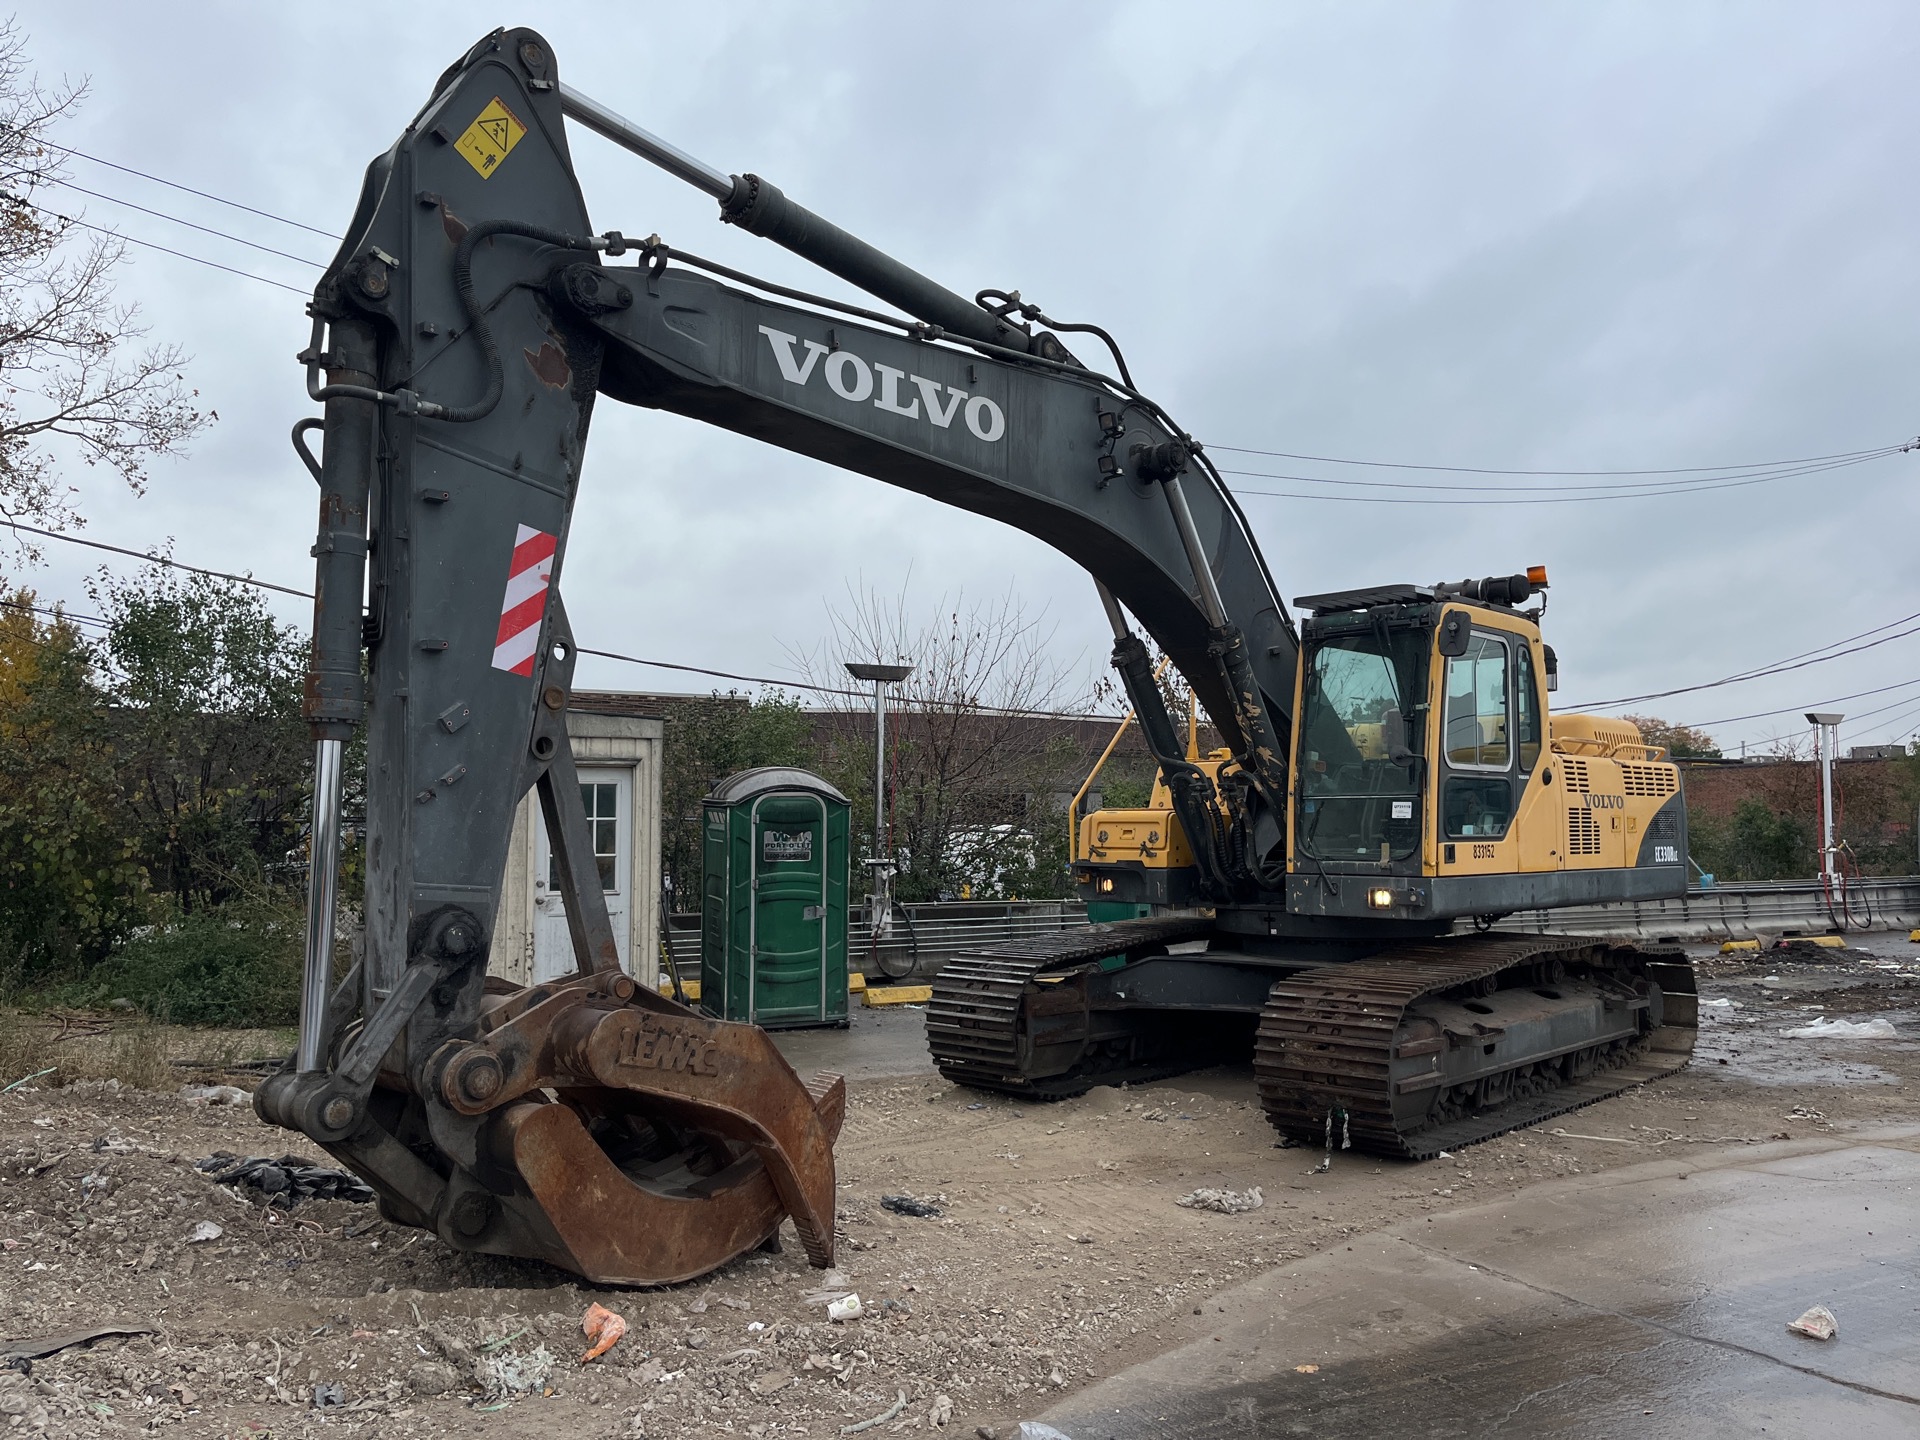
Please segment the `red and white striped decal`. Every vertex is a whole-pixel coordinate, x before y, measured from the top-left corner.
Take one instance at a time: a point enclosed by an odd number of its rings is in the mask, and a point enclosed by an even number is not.
[[[524,676],[531,676],[557,545],[556,536],[522,524],[518,528],[501,610],[491,667]]]

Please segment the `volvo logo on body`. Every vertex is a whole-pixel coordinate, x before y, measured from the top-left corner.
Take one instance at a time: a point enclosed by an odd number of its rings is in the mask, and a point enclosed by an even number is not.
[[[1589,792],[1586,796],[1586,805],[1589,810],[1608,809],[1623,810],[1625,806],[1625,795],[1610,795]]]
[[[859,405],[870,401],[875,408],[911,419],[924,419],[936,429],[949,429],[958,417],[975,437],[989,444],[1000,440],[1006,432],[1005,414],[994,401],[879,362],[869,362],[847,349],[830,350],[826,345],[761,325],[784,381],[806,387],[817,372],[823,375],[827,386],[839,399]]]

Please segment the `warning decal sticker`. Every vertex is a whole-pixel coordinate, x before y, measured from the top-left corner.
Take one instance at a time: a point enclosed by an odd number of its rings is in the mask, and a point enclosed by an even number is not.
[[[483,178],[489,178],[528,130],[496,95],[457,140],[455,147]]]

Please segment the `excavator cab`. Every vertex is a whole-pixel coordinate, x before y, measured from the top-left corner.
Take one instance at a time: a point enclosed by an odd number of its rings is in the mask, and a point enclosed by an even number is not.
[[[1539,609],[1518,608],[1546,588],[1543,566],[1525,574],[1429,587],[1407,585],[1305,597],[1298,697],[1288,908],[1299,914],[1399,920],[1495,915],[1565,903],[1654,898],[1684,889],[1685,814],[1677,768],[1629,722],[1548,714],[1547,697],[1556,677],[1555,657],[1541,639]]]

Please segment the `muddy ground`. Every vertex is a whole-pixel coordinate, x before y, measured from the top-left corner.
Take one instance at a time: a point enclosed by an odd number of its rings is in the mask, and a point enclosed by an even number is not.
[[[217,1151],[277,1155],[286,1144],[245,1109],[91,1080],[49,1090],[40,1081],[0,1096],[0,1338],[39,1336],[112,1324],[150,1325],[156,1333],[68,1350],[0,1378],[0,1427],[10,1434],[261,1437],[337,1434],[531,1437],[826,1436],[905,1404],[870,1436],[909,1430],[968,1435],[1036,1413],[1058,1395],[1207,1332],[1211,1293],[1386,1224],[1509,1194],[1539,1181],[1678,1153],[1913,1119],[1920,1074],[1920,948],[1883,936],[1867,952],[1701,959],[1703,1027],[1695,1065],[1678,1076],[1435,1163],[1400,1165],[1343,1153],[1316,1175],[1317,1152],[1275,1148],[1244,1065],[1045,1107],[988,1099],[927,1076],[855,1080],[841,1143],[840,1276],[809,1270],[793,1241],[690,1285],[644,1292],[599,1290],[544,1266],[456,1254],[430,1236],[381,1223],[370,1205],[313,1200],[284,1215],[213,1183],[193,1163]],[[1781,1032],[1819,1016],[1891,1019],[1900,1038],[1863,1041],[1787,1039]],[[618,1310],[632,1328],[603,1360],[582,1366],[581,1313],[595,1300]],[[1256,1187],[1265,1205],[1234,1216],[1182,1208],[1174,1202],[1198,1187]],[[860,1293],[867,1318],[830,1323],[816,1293],[832,1284]],[[890,1214],[879,1202],[901,1193],[939,1207],[933,1219]]]

